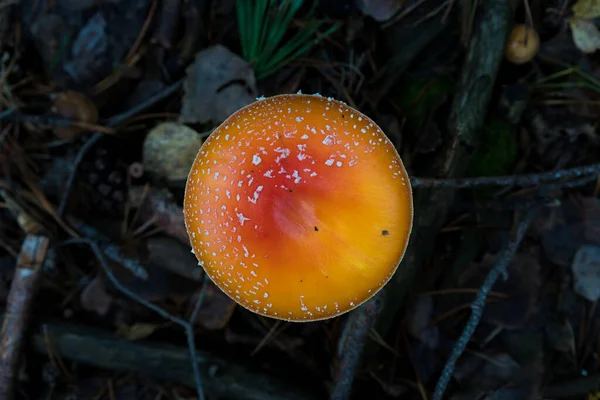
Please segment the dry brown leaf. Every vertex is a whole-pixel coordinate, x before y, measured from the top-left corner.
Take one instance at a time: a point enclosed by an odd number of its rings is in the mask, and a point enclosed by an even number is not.
[[[64,118],[76,121],[85,122],[95,124],[98,120],[98,111],[94,102],[84,94],[76,91],[65,91],[57,94],[52,107],[52,111]],[[68,140],[72,140],[86,131],[76,126],[58,126],[53,130],[58,138]]]
[[[162,326],[160,325],[145,323],[135,323],[131,325],[121,324],[118,328],[116,334],[123,339],[131,341],[145,338],[149,336]]]
[[[179,123],[205,123],[209,122],[220,123],[236,111],[255,101],[258,94],[254,72],[249,63],[222,45],[215,45],[199,52],[195,60],[186,71],[187,75],[184,84],[185,94],[183,98]]]

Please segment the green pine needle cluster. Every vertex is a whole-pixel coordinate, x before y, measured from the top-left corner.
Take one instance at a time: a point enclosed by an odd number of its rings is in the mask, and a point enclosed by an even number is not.
[[[306,16],[307,22],[292,36],[284,41],[285,36],[296,13],[302,6],[305,0],[237,0],[237,17],[244,59],[251,63],[258,79],[261,79],[272,74],[295,59],[308,51],[323,38],[335,31],[339,25],[334,25],[315,39],[315,34],[325,22],[312,19],[316,4],[311,7]]]

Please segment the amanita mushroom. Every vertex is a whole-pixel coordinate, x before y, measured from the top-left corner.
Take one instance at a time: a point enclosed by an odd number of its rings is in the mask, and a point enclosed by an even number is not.
[[[411,231],[413,214],[412,191],[407,173],[396,149],[378,126],[367,116],[339,101],[318,95],[286,94],[258,100],[234,113],[215,130],[202,146],[188,176],[184,204],[185,223],[193,251],[206,273],[221,290],[242,306],[261,315],[289,321],[314,321],[337,316],[355,308],[375,295],[391,278],[403,257]]]

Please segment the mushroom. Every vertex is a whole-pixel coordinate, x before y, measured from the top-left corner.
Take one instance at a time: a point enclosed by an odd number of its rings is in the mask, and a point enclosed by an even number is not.
[[[540,39],[535,29],[523,24],[517,24],[512,29],[507,41],[505,52],[505,56],[507,60],[515,64],[523,64],[532,60],[538,52],[540,45]]]
[[[404,255],[412,227],[413,217],[412,189],[403,162],[392,143],[371,119],[342,102],[317,95],[285,94],[260,99],[236,112],[221,124],[202,145],[189,174],[185,189],[184,218],[193,252],[208,275],[218,287],[240,305],[260,315],[288,321],[314,321],[335,317],[355,308],[375,295],[392,277]]]

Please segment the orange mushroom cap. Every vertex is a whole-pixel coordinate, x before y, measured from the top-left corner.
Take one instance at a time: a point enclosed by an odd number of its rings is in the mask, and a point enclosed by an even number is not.
[[[189,174],[185,192],[184,213],[186,226],[194,253],[212,281],[240,305],[261,315],[289,321],[313,321],[334,317],[353,309],[369,299],[387,283],[396,270],[404,254],[412,227],[413,214],[412,191],[406,170],[394,146],[371,119],[343,103],[320,95],[286,94],[259,100],[239,110],[222,123],[203,144]]]

